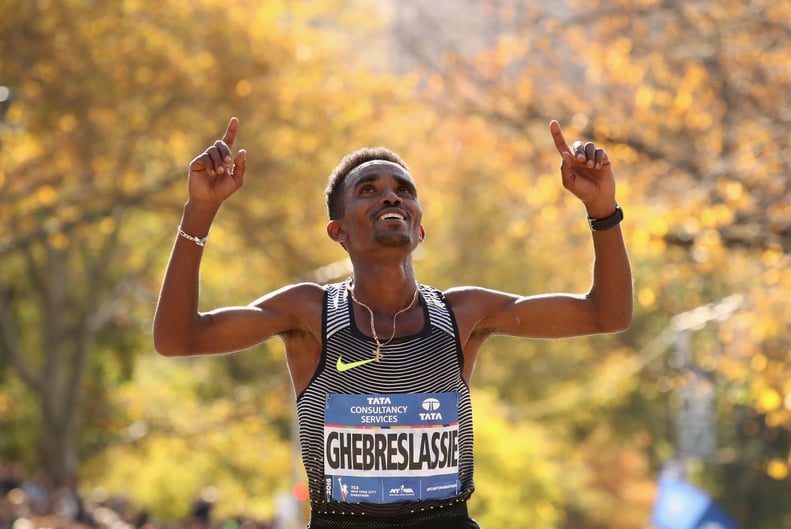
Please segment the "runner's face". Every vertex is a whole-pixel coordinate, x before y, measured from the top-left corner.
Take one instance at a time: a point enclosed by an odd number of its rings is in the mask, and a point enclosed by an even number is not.
[[[414,248],[419,241],[419,233],[422,211],[418,200],[416,187],[411,175],[400,167],[390,163],[372,163],[351,172],[344,184],[344,202],[345,210],[343,218],[344,227],[353,242],[371,240],[381,246]]]

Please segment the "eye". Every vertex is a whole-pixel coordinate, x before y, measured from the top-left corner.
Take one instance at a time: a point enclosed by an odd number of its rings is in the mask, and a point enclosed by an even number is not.
[[[370,184],[367,184],[362,186],[358,189],[360,194],[365,194],[374,193],[376,190],[375,186],[374,186]]]
[[[414,196],[414,190],[411,186],[405,185],[401,185],[398,189],[398,193],[404,195],[410,196]]]

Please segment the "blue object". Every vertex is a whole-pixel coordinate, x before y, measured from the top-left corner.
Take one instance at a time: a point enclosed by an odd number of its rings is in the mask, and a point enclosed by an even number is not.
[[[652,521],[658,529],[739,529],[735,522],[721,509],[717,506],[705,492],[679,479],[666,477],[659,480],[659,491],[652,514]]]

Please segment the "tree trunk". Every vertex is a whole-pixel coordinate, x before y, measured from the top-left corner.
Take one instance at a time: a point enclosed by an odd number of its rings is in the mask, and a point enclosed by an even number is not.
[[[53,488],[68,485],[76,479],[79,464],[77,444],[79,418],[77,411],[69,412],[64,409],[62,396],[51,391],[45,391],[40,396],[40,403],[41,409],[39,446],[40,460],[43,468]]]

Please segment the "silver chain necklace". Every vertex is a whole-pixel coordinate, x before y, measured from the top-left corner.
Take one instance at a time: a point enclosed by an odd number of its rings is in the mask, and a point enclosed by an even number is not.
[[[413,307],[417,299],[419,290],[417,283],[415,285],[415,291],[409,304],[395,313],[393,317],[393,321],[392,325],[393,329],[391,336],[386,342],[382,343],[376,333],[374,313],[372,309],[367,305],[359,301],[355,296],[353,283],[351,277],[346,283],[346,288],[349,292],[352,300],[367,310],[370,317],[370,327],[373,340],[376,344],[375,355],[376,360],[381,360],[381,349],[392,342],[396,335],[396,320],[399,315],[407,311]]]

